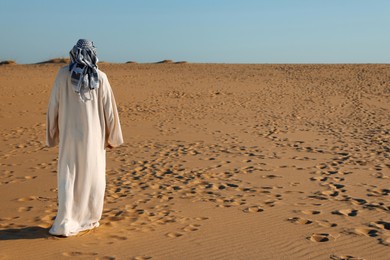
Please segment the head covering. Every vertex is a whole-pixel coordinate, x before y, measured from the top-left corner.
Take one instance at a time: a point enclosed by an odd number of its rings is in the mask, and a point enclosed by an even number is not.
[[[71,81],[74,91],[79,94],[82,101],[93,100],[93,95],[92,90],[99,88],[99,78],[97,66],[98,59],[96,55],[96,50],[93,42],[85,39],[80,39],[72,49],[70,52],[70,64],[69,69],[71,73]]]

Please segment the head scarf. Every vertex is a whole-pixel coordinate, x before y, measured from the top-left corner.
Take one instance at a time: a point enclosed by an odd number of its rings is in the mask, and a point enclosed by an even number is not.
[[[69,69],[71,73],[71,81],[74,91],[79,94],[80,98],[83,102],[93,99],[93,95],[92,90],[99,88],[99,79],[97,65],[98,60],[95,47],[93,44],[93,42],[85,39],[80,39],[70,52],[70,64]]]

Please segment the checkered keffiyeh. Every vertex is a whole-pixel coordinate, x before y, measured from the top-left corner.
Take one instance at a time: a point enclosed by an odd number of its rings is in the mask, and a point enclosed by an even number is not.
[[[96,50],[94,46],[92,41],[80,39],[72,49],[70,52],[70,60],[71,58],[69,69],[71,73],[71,81],[74,91],[79,94],[82,101],[91,100],[93,95],[92,90],[99,88],[99,76],[97,66],[98,59],[96,54]]]

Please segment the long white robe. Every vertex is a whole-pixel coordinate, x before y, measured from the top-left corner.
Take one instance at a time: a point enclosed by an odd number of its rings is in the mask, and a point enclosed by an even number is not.
[[[106,74],[99,70],[99,88],[91,91],[93,99],[85,102],[81,101],[79,95],[74,91],[70,82],[69,66],[65,66],[59,70],[51,94],[47,115],[47,123],[46,140],[49,148],[59,144],[59,154],[57,178],[58,182],[58,209],[55,221],[49,232],[54,235],[70,236],[75,235],[81,231],[99,226],[103,208],[105,188],[106,146],[117,147],[123,143],[122,133],[114,96]]]

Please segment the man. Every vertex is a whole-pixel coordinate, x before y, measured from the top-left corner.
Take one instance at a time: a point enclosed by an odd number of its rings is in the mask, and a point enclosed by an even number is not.
[[[70,52],[71,64],[61,68],[58,73],[52,90],[47,113],[47,125],[46,138],[49,148],[59,144],[59,155],[57,176],[58,180],[58,209],[56,218],[53,225],[49,231],[51,235],[70,236],[75,235],[81,231],[98,227],[103,209],[105,185],[106,147],[117,147],[123,143],[122,133],[116,105],[113,93],[105,73],[99,70],[97,66],[98,60],[93,42],[81,38]]]

